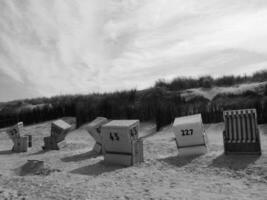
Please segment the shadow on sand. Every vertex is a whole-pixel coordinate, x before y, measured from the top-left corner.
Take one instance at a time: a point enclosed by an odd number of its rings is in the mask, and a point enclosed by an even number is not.
[[[0,155],[9,155],[14,153],[16,153],[11,150],[2,150],[1,152],[0,150]]]
[[[193,156],[184,156],[186,157],[180,156],[174,156],[161,159],[157,159],[160,161],[163,161],[167,163],[175,166],[180,167],[184,166],[192,162],[192,161],[202,155],[195,155]]]
[[[84,160],[92,158],[95,158],[99,156],[101,154],[97,154],[95,151],[91,150],[91,151],[75,155],[67,157],[60,159],[64,162],[75,162]]]
[[[226,155],[222,154],[215,159],[214,159],[210,165],[211,167],[222,168],[226,168],[236,170],[246,169],[248,166],[249,165],[254,163],[261,157],[257,155]]]
[[[94,176],[100,175],[106,172],[109,172],[114,171],[118,169],[124,168],[124,166],[114,165],[112,165],[106,164],[103,160],[99,162],[92,165],[87,166],[83,167],[70,171],[70,173],[83,175]]]
[[[44,149],[40,150],[36,152],[29,154],[30,155],[37,155],[46,154],[44,153],[51,151],[49,150],[42,150]]]
[[[34,160],[28,160],[25,164],[20,167],[15,169],[15,172],[20,176],[32,175],[36,173],[42,169],[44,165],[44,161]]]

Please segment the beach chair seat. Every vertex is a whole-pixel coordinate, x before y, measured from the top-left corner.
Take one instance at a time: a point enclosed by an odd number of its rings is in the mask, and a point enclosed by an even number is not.
[[[122,165],[127,166],[131,166],[140,163],[144,161],[143,150],[143,140],[138,136],[139,128],[139,120],[114,120],[102,126],[101,130],[103,138],[103,144],[105,149],[104,156],[104,160],[106,163]]]
[[[225,129],[223,132],[223,137],[225,154],[261,154],[260,134],[259,131],[257,121],[257,114],[256,109],[245,109],[243,110],[231,110],[223,112],[223,116],[225,125]]]
[[[13,149],[12,147],[12,151],[20,153],[18,152],[27,152],[28,148],[28,137],[26,136],[21,136],[23,137],[16,138],[14,144]]]
[[[176,144],[178,149],[179,156],[186,156],[204,154],[207,152],[207,148],[208,142],[207,136],[205,133],[204,126],[203,126],[201,114],[197,114],[193,115],[176,118],[173,124],[173,130],[175,137]]]

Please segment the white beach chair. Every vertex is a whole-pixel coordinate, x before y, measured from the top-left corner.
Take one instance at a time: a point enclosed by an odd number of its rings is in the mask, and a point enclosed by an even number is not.
[[[207,148],[208,142],[207,138],[202,121],[201,114],[198,114],[194,115],[176,118],[173,124],[173,130],[175,137],[178,150],[180,156],[184,156],[193,155],[203,154],[207,152]]]
[[[139,120],[114,120],[102,126],[101,130],[103,137],[103,142],[105,150],[104,157],[105,162],[128,166],[134,165],[143,162],[144,159],[143,154],[143,140],[138,136],[139,128]]]

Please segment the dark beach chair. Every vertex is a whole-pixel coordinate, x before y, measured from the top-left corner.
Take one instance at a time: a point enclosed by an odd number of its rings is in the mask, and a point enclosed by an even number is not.
[[[223,133],[224,146],[225,154],[256,154],[261,155],[260,135],[257,122],[257,116],[256,109],[246,109],[244,110],[236,110],[224,111],[223,114],[225,125],[225,129]]]

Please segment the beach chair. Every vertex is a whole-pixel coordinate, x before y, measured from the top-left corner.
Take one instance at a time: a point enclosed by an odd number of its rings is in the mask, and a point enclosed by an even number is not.
[[[246,109],[244,110],[232,110],[223,112],[223,116],[225,125],[225,129],[223,132],[224,150],[226,155],[229,154],[256,154],[260,155],[261,153],[260,135],[257,122],[257,114],[256,109]]]
[[[176,118],[173,124],[173,130],[175,137],[176,143],[178,150],[179,155],[182,156],[205,154],[207,152],[207,148],[208,142],[207,137],[205,133],[204,126],[203,126],[201,114],[195,114],[197,115],[193,115]]]
[[[119,164],[117,165],[131,166],[140,163],[144,161],[143,152],[143,140],[138,136],[139,130],[139,120],[114,120],[106,124],[101,127],[101,131],[103,138],[103,143],[105,151],[104,154],[104,160],[106,163]]]
[[[71,125],[62,120],[58,120],[51,123],[51,135],[47,137],[44,137],[44,144],[43,149],[46,150],[58,150],[65,145],[65,138],[71,129]]]
[[[101,117],[97,117],[96,119],[89,123],[84,126],[84,127],[90,135],[94,138],[95,142],[95,144],[93,148],[93,152],[94,151],[99,154],[102,153],[104,153],[104,149],[102,143],[102,138],[101,129],[102,125],[106,124],[108,122],[107,118]]]
[[[28,148],[32,146],[32,137],[31,135],[27,135],[23,136],[23,122],[20,122],[15,125],[11,127],[7,130],[7,133],[10,139],[12,140],[13,144],[12,151],[17,152],[27,152]]]

